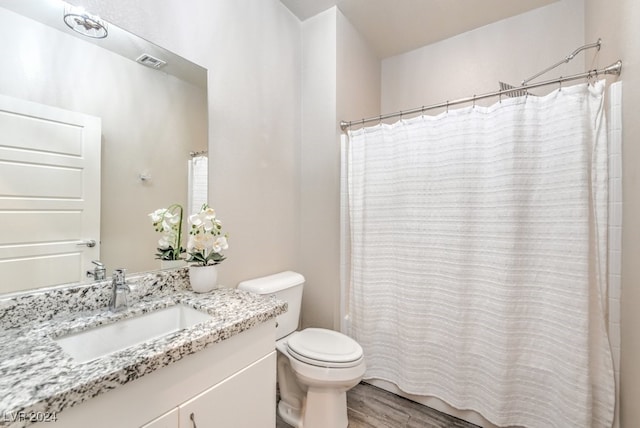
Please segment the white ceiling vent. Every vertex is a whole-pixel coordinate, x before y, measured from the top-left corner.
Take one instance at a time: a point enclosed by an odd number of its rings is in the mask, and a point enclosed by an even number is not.
[[[142,54],[135,60],[139,63],[152,68],[159,69],[168,64],[164,61],[154,57],[148,54]]]

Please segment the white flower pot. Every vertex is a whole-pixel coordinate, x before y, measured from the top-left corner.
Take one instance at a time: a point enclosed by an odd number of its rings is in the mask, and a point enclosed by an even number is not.
[[[179,260],[160,260],[160,267],[162,270],[167,269],[171,269],[184,267],[187,265],[186,260],[181,259]]]
[[[218,273],[217,266],[213,265],[207,266],[190,265],[189,270],[190,284],[194,292],[203,293],[208,292],[214,289],[218,288],[217,281]]]

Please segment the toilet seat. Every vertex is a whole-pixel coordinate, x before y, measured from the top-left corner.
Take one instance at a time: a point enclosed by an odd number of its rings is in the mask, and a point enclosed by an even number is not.
[[[320,367],[333,368],[345,368],[354,367],[361,363],[363,359],[363,351],[360,345],[355,341],[349,337],[343,334],[332,330],[317,328],[308,328],[290,336],[287,342],[287,347],[290,355],[294,358],[305,363]]]

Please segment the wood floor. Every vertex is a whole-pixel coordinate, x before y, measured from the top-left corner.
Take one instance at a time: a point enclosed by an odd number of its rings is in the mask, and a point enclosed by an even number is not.
[[[365,383],[361,383],[347,393],[349,428],[477,428],[477,426],[442,413]],[[278,417],[276,428],[291,428]]]

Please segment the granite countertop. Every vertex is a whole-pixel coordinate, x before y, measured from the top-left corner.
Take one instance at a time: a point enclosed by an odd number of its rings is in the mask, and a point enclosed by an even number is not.
[[[215,343],[222,341],[285,312],[287,303],[239,290],[224,288],[201,294],[190,291],[184,280],[186,274],[178,270],[165,282],[160,274],[141,280],[134,297],[125,311],[112,313],[103,305],[110,284],[102,284],[96,290],[78,287],[57,296],[39,295],[0,300],[0,422],[0,426],[22,427],[29,424],[24,415],[40,415],[53,414],[157,370]],[[182,304],[210,314],[213,319],[186,329],[83,363],[76,362],[61,349],[54,339],[64,335],[171,306]],[[50,307],[40,308],[35,315],[32,306],[42,306],[44,302],[50,302]],[[86,303],[86,298],[97,301],[97,308]],[[50,301],[55,297],[61,298],[67,305]]]

